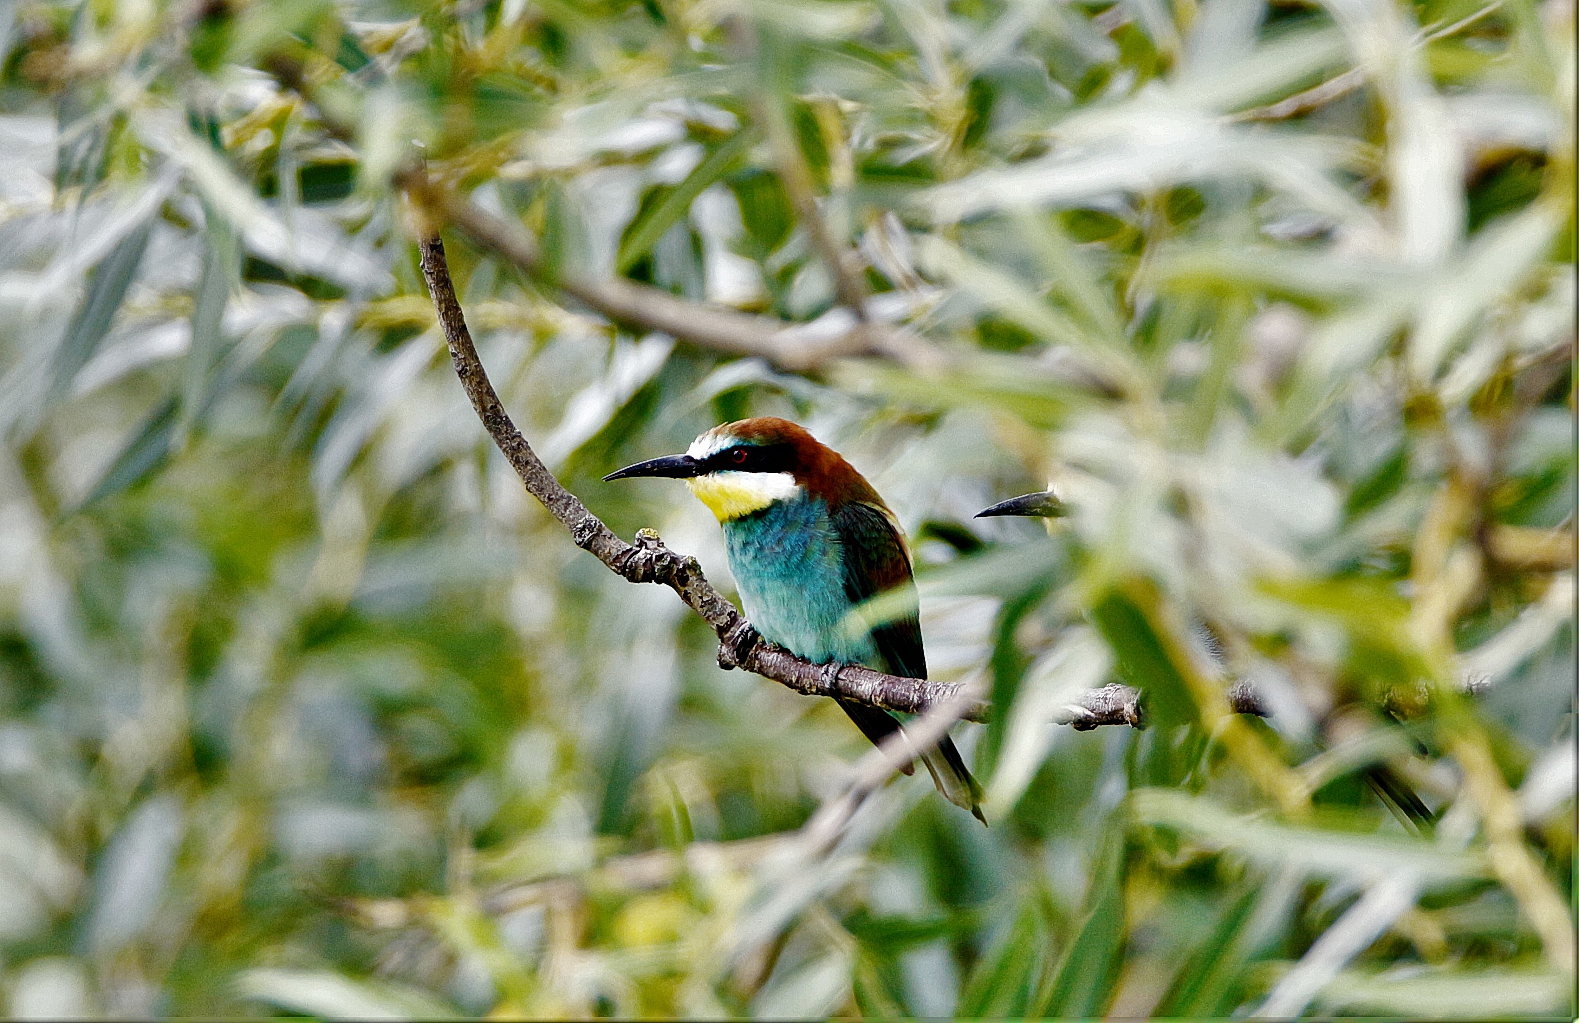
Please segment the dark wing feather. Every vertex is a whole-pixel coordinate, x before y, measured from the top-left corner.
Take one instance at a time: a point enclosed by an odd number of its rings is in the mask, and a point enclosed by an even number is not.
[[[842,545],[845,593],[854,605],[881,593],[899,589],[915,592],[910,559],[896,524],[886,509],[871,503],[852,501],[838,507],[831,512],[831,523]],[[902,615],[875,627],[871,633],[881,663],[867,666],[892,674],[915,678],[927,678],[927,671],[917,610],[915,606]]]
[[[871,629],[879,663],[868,665],[888,673],[926,679],[927,672],[910,558],[892,514],[878,504],[854,501],[839,506],[831,515],[831,522],[842,544],[845,592],[852,604],[858,604],[878,594],[904,589],[912,597],[910,610]],[[969,811],[986,824],[979,805],[983,792],[966,767],[951,739],[945,735],[935,745],[919,753],[938,790],[949,800]],[[900,727],[899,722],[885,711],[839,702],[842,707],[874,744]]]
[[[900,728],[898,720],[882,709],[836,699],[837,703],[870,741],[875,745],[881,745],[882,741]],[[899,769],[908,776],[914,773],[914,763],[907,763]]]

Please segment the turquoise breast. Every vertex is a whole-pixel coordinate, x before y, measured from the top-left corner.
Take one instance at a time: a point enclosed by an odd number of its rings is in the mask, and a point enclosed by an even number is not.
[[[764,510],[723,523],[731,572],[735,576],[744,614],[765,638],[815,663],[832,661],[876,666],[876,649],[868,636],[848,637],[840,624],[852,605],[845,591],[839,539],[830,523],[827,504],[817,497],[777,502]]]

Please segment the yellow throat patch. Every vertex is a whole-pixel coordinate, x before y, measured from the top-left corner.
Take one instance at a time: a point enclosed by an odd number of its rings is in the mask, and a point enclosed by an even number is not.
[[[777,501],[793,498],[800,490],[791,473],[759,473],[722,471],[686,480],[687,485],[693,494],[711,510],[719,522],[725,522],[757,512]]]

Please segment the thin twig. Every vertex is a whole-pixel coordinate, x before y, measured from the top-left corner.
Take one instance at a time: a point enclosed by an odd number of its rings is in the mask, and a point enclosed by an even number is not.
[[[489,214],[432,180],[424,167],[408,164],[393,173],[393,183],[436,211],[476,243],[511,262],[541,285],[560,291],[622,326],[668,334],[678,340],[723,353],[761,357],[786,370],[805,373],[841,357],[880,356],[917,370],[941,372],[947,360],[934,345],[907,328],[871,320],[863,303],[852,310],[858,319],[853,327],[794,324],[768,317],[685,301],[663,290],[618,277],[598,279],[548,265],[534,239],[516,225]],[[299,61],[282,54],[271,54],[264,63],[282,86],[317,106],[319,123],[331,137],[350,144],[356,138],[353,123],[326,110],[321,91],[310,84]]]
[[[1548,962],[1572,982],[1576,971],[1576,949],[1574,923],[1567,904],[1525,842],[1523,817],[1516,797],[1510,790],[1492,754],[1485,734],[1477,722],[1467,716],[1457,715],[1447,736],[1447,746],[1463,772],[1462,789],[1475,804],[1485,836],[1493,872],[1517,902],[1525,918],[1539,936]]]
[[[1231,116],[1229,120],[1240,121],[1283,120],[1302,115],[1343,97],[1356,90],[1364,83],[1365,75],[1361,68],[1353,68],[1317,85],[1273,104],[1239,112]]]
[[[821,857],[829,852],[867,798],[915,758],[915,750],[932,746],[942,739],[954,724],[967,717],[980,702],[972,687],[961,687],[959,694],[950,700],[937,702],[919,719],[892,733],[858,762],[843,794],[824,802],[801,830],[800,836],[804,844],[803,852],[810,857]]]
[[[1282,120],[1302,115],[1343,97],[1359,88],[1365,80],[1364,68],[1354,67],[1323,83],[1272,104],[1239,112],[1230,116],[1230,121]],[[1452,35],[1502,7],[1502,0],[1495,1],[1458,21],[1433,29],[1422,29],[1415,34],[1411,44],[1417,48]]]
[[[804,228],[831,275],[838,298],[862,323],[868,319],[866,304],[867,287],[858,267],[853,265],[855,257],[834,238],[818,205],[810,170],[779,100],[775,97],[766,97],[754,104],[760,120],[765,123],[779,176]]]

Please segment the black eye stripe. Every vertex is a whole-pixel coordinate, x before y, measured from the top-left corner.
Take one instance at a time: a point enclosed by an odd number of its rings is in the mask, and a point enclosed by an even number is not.
[[[794,471],[794,447],[788,444],[757,445],[747,444],[736,444],[717,452],[705,459],[703,464],[707,471],[725,471],[774,473]]]

